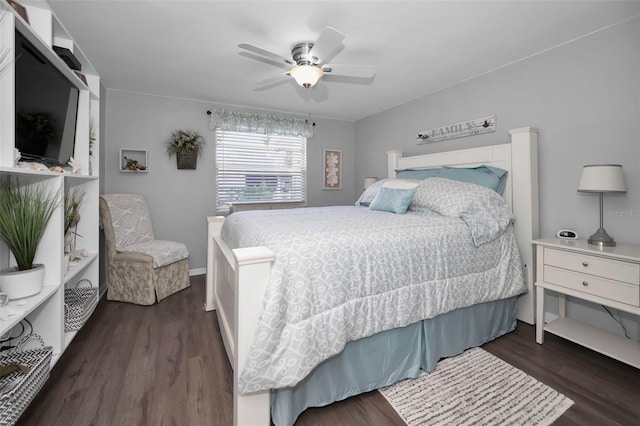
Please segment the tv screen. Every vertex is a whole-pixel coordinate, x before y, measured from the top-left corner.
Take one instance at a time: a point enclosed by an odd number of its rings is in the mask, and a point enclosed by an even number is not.
[[[51,166],[65,165],[73,155],[74,150],[79,89],[72,83],[31,44],[26,38],[16,31],[15,94],[16,127],[15,146],[20,152],[23,161],[36,161]]]

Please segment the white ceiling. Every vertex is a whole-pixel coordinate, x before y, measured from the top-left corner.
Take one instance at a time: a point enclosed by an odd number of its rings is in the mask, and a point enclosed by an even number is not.
[[[640,14],[639,1],[348,1],[171,1],[51,0],[52,8],[97,70],[107,88],[314,116],[355,121],[557,46]],[[321,81],[313,88],[303,89],[291,81],[263,90],[255,90],[252,83],[280,72],[278,67],[240,55],[239,43],[248,42],[289,58],[291,45],[299,41],[314,41],[325,26],[331,26],[346,34],[344,49],[333,58],[332,63],[374,65],[377,73],[371,82]]]

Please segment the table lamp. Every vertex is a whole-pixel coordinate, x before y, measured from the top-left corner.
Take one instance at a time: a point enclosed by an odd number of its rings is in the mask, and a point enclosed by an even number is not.
[[[616,245],[614,239],[608,235],[603,226],[603,196],[605,192],[626,192],[625,181],[621,165],[608,164],[602,165],[585,165],[583,168],[578,190],[580,192],[594,192],[599,193],[600,209],[600,225],[598,230],[588,238],[588,243],[593,245],[610,247]]]

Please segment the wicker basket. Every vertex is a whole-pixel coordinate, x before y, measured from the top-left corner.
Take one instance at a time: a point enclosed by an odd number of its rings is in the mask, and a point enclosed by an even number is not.
[[[22,338],[13,349],[0,353],[0,365],[5,366],[13,364],[23,365],[29,367],[29,372],[25,374],[17,371],[0,378],[0,426],[14,425],[27,407],[40,390],[49,376],[52,353],[52,347],[44,345],[42,338],[36,334],[31,334]],[[35,349],[22,349],[30,339],[37,339],[42,347]]]
[[[81,328],[92,313],[97,304],[97,299],[98,287],[93,287],[92,282],[86,279],[82,279],[76,283],[75,288],[65,289],[65,332],[77,331]],[[90,287],[79,287],[83,282],[88,283]]]

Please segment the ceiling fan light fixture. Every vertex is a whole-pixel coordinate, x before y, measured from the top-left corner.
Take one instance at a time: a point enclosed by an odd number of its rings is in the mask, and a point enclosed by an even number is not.
[[[291,69],[289,73],[296,81],[300,86],[307,88],[313,87],[324,74],[321,68],[317,66],[311,65],[300,65]]]

